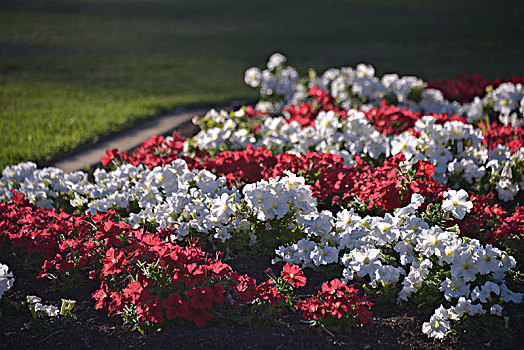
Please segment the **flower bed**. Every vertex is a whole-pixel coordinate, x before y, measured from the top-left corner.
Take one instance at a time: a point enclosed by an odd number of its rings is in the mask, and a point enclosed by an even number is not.
[[[504,305],[521,302],[519,275],[522,259],[524,164],[523,93],[521,84],[503,83],[469,103],[449,102],[420,79],[389,74],[379,79],[371,66],[327,70],[321,77],[310,71],[309,78],[300,78],[293,67],[285,66],[284,56],[273,54],[265,71],[253,67],[246,72],[246,83],[261,90],[261,99],[256,108],[246,107],[230,112],[212,110],[199,120],[201,131],[192,138],[154,136],[132,153],[108,150],[102,162],[106,169],[97,169],[91,182],[83,172],[65,174],[54,168],[38,169],[31,162],[8,167],[2,173],[0,193],[0,247],[28,255],[42,266],[40,276],[67,279],[74,271],[85,270],[99,283],[95,307],[123,316],[125,322],[142,332],[189,321],[203,328],[210,320],[229,321],[241,318],[277,319],[285,308],[301,309],[305,319],[331,333],[371,323],[372,305],[359,289],[380,303],[415,303],[424,307],[427,318],[420,331],[437,340],[467,334],[480,323],[507,326]],[[261,283],[237,273],[220,258],[244,255],[272,255],[274,264],[285,264],[280,278],[268,270],[269,280]],[[305,285],[302,272],[313,268],[336,276],[326,280],[316,296],[297,300],[292,289]],[[5,267],[0,287],[4,291],[13,285]]]

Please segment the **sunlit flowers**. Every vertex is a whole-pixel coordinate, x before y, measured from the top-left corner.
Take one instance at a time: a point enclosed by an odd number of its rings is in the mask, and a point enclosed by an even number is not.
[[[451,212],[454,217],[462,220],[467,213],[473,208],[473,203],[467,200],[468,198],[468,193],[462,189],[458,191],[451,190],[444,192],[443,196],[444,200],[442,204],[442,210],[446,212]]]

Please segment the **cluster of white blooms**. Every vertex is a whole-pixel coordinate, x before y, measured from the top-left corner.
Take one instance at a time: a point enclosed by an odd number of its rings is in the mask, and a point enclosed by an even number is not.
[[[448,335],[451,331],[451,323],[455,321],[459,321],[463,316],[468,315],[472,316],[485,314],[489,312],[490,315],[502,316],[503,308],[501,304],[505,302],[521,303],[522,299],[522,294],[511,292],[505,284],[500,285],[491,281],[487,281],[482,287],[475,287],[470,298],[464,296],[460,296],[454,305],[447,309],[442,306],[436,309],[428,322],[424,322],[422,328],[422,332],[433,338],[442,339]],[[492,304],[490,308],[485,308],[483,304]],[[466,293],[456,293],[464,295]],[[475,303],[478,299],[479,303]]]
[[[3,294],[3,293],[7,291],[12,288],[13,285],[15,280],[12,273],[7,265],[3,264],[0,263],[0,300]]]
[[[59,315],[61,310],[57,307],[52,305],[43,305],[41,302],[41,298],[34,296],[30,295],[26,297],[26,299],[29,306],[29,307],[35,314],[39,312],[44,314],[50,317],[55,317]]]
[[[59,168],[51,168],[37,169],[37,165],[32,162],[26,162],[11,166],[8,166],[4,169],[0,178],[0,202],[4,202],[9,201],[13,194],[11,189],[14,189],[25,194],[28,199],[33,203],[45,208],[50,208],[60,193],[64,192],[68,193],[70,189],[75,187],[80,184],[87,184],[87,177],[85,173],[80,171],[71,173],[63,173]]]
[[[245,113],[244,109],[241,108],[229,114],[223,110],[217,111],[213,109],[204,115],[202,119],[214,126],[208,128],[202,127],[202,132],[198,133],[194,140],[202,149],[215,150],[225,150],[244,149],[249,144],[255,143],[256,139],[252,134],[243,124]],[[166,138],[166,142],[170,141],[170,138]]]
[[[399,301],[406,301],[415,294],[423,290],[428,282],[428,274],[434,279],[439,271],[444,271],[445,278],[439,284],[442,299],[459,303],[448,314],[457,319],[468,313],[472,315],[486,313],[501,314],[502,305],[492,302],[492,292],[504,301],[521,302],[522,295],[509,291],[504,282],[505,273],[516,265],[515,260],[503,251],[490,245],[482,246],[478,240],[460,237],[454,232],[430,225],[422,219],[413,214],[423,201],[421,195],[413,195],[411,204],[406,207],[397,209],[393,215],[387,214],[383,217],[361,217],[352,210],[343,210],[334,217],[330,212],[320,212],[317,230],[311,231],[307,237],[294,244],[279,247],[276,253],[284,262],[313,266],[338,262],[344,266],[343,276],[346,281],[352,280],[356,277],[369,279],[372,287],[388,287],[396,285],[401,287],[398,297]],[[448,318],[444,319],[439,309],[429,322],[424,324],[423,331],[433,337],[439,338],[449,330]],[[472,204],[461,197],[460,205],[467,207],[455,210],[458,216]],[[454,198],[462,195],[461,191],[449,191],[447,200],[454,202]],[[490,281],[478,284],[488,276]]]
[[[242,191],[246,200],[248,207],[252,209],[258,220],[263,222],[277,218],[282,219],[288,213],[298,211],[300,214],[305,215],[316,212],[316,201],[313,197],[309,186],[305,185],[305,179],[290,172],[286,171],[286,176],[279,179],[270,179],[267,181],[262,180],[252,184],[247,184]]]
[[[248,85],[255,88],[260,88],[260,93],[262,97],[277,96],[285,97],[283,101],[279,103],[259,103],[258,109],[271,112],[281,109],[284,105],[286,101],[298,100],[303,99],[307,96],[304,86],[299,83],[299,75],[295,68],[288,66],[283,66],[287,59],[282,54],[276,53],[271,56],[267,65],[267,69],[261,70],[256,67],[249,68],[245,73],[244,81]]]
[[[252,87],[259,87],[262,98],[258,106],[262,110],[277,111],[287,104],[295,104],[304,100],[306,96],[305,87],[318,87],[328,90],[341,106],[347,109],[371,105],[378,106],[383,99],[393,100],[397,105],[426,113],[432,112],[441,113],[456,113],[467,116],[469,122],[474,122],[486,117],[486,111],[490,110],[497,114],[500,121],[506,125],[510,124],[515,126],[523,124],[524,107],[524,93],[522,84],[504,83],[500,85],[495,89],[489,89],[487,94],[483,98],[477,97],[470,103],[463,104],[446,100],[441,91],[427,88],[427,83],[420,78],[412,76],[400,76],[396,74],[385,74],[382,78],[376,77],[373,65],[359,64],[355,67],[332,68],[325,71],[321,77],[311,73],[304,85],[300,84],[296,71],[293,67],[285,66],[286,59],[280,53],[270,57],[269,69],[262,72],[257,68],[250,68],[246,71],[245,82]],[[293,72],[293,82],[284,83],[285,89],[276,89],[275,87],[279,81],[279,70]],[[281,98],[272,101],[263,98],[270,96],[277,96]],[[270,69],[275,66],[271,62],[278,61],[278,70]]]
[[[338,69],[329,69],[320,77],[309,81],[308,87],[316,86],[328,90],[344,108],[359,107],[363,105],[378,105],[384,99],[389,99],[395,101],[397,105],[427,112],[433,111],[441,113],[454,113],[462,109],[459,103],[446,101],[441,92],[434,89],[427,89],[427,83],[420,78],[412,76],[400,76],[396,74],[387,74],[380,78],[375,75],[375,70],[373,66],[359,63],[355,68],[345,67]]]
[[[522,117],[524,114],[524,89],[522,84],[504,83],[499,85],[496,89],[489,89],[486,95],[482,98],[476,97],[473,102],[472,102],[464,107],[469,122],[477,121],[485,117],[485,110],[494,110],[498,115],[499,121],[505,125],[522,126],[523,124]]]

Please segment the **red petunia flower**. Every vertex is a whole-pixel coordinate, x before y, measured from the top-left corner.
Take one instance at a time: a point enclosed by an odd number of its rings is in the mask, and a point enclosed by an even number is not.
[[[281,273],[282,278],[283,278],[291,284],[293,288],[296,288],[301,287],[305,285],[307,280],[305,275],[304,274],[300,269],[298,265],[292,264],[286,264],[283,269]]]

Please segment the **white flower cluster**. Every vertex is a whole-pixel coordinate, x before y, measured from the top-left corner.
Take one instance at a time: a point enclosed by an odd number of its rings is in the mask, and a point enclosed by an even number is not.
[[[468,315],[473,316],[486,314],[488,311],[491,315],[502,316],[503,308],[501,304],[504,302],[511,302],[518,303],[522,302],[522,295],[519,293],[513,293],[503,284],[499,285],[488,280],[480,289],[477,285],[471,295],[469,299],[463,296],[459,297],[455,305],[447,309],[442,306],[436,309],[428,322],[424,322],[422,328],[422,332],[430,337],[438,339],[442,339],[448,335],[451,331],[451,322],[460,321],[463,316]],[[484,304],[492,304],[489,310],[482,305]],[[480,303],[473,303],[478,300]]]
[[[41,298],[34,296],[31,295],[26,297],[26,299],[30,309],[36,313],[42,313],[50,317],[56,317],[60,315],[60,310],[58,307],[51,305],[43,305],[41,302]]]
[[[81,173],[65,174],[57,168],[36,169],[35,163],[23,163],[13,167],[6,167],[2,180],[8,185],[2,187],[5,202],[11,194],[11,188],[24,193],[31,202],[44,207],[53,207],[59,197],[68,198],[71,206],[75,208],[82,208],[93,214],[97,211],[106,211],[110,209],[131,211],[128,218],[129,223],[137,225],[148,221],[160,228],[178,228],[179,239],[188,234],[190,229],[205,233],[214,232],[216,238],[224,240],[230,237],[228,230],[233,230],[239,221],[232,222],[231,218],[235,215],[238,192],[225,186],[227,179],[217,177],[208,171],[189,171],[186,162],[180,159],[164,167],[157,167],[151,170],[142,166],[122,165],[113,171],[97,169],[94,174],[94,183],[89,183]],[[47,174],[53,174],[52,182]]]
[[[243,191],[248,207],[252,209],[258,220],[263,222],[277,218],[282,219],[288,212],[297,211],[303,214],[308,214],[316,212],[316,201],[313,197],[309,186],[305,185],[305,179],[287,171],[285,171],[286,177],[278,179],[270,179],[267,181],[262,180],[252,184],[248,184],[244,187]]]
[[[12,273],[7,265],[3,264],[0,263],[0,300],[2,297],[3,293],[7,291],[12,288],[13,285],[15,280]]]
[[[491,302],[491,292],[507,301],[521,302],[522,295],[510,292],[504,282],[505,273],[516,265],[515,260],[504,252],[490,245],[482,246],[478,240],[460,237],[454,232],[448,231],[436,226],[431,227],[422,219],[414,215],[416,209],[424,201],[420,195],[413,195],[411,204],[406,207],[397,209],[392,216],[386,213],[385,217],[366,217],[362,218],[353,211],[343,210],[334,217],[330,212],[322,212],[319,216],[317,230],[310,231],[308,237],[288,246],[281,246],[276,253],[284,262],[313,266],[338,262],[344,266],[343,275],[345,280],[352,280],[356,277],[369,279],[372,287],[388,287],[396,285],[401,287],[398,297],[399,301],[405,301],[428,286],[428,275],[433,279],[437,276],[436,271],[444,271],[444,275],[449,276],[441,280],[438,286],[442,298],[451,302],[459,301],[452,316],[459,318],[466,312],[471,315],[483,313],[490,309],[492,313],[501,314],[502,305]],[[424,332],[434,337],[440,337],[439,332],[449,328],[445,320],[439,316],[424,325]],[[489,281],[480,286],[479,282],[487,277]],[[461,205],[472,204],[464,200]],[[448,193],[451,199],[457,194]],[[468,301],[472,305],[465,306]]]
[[[33,203],[44,208],[50,208],[61,192],[67,193],[73,188],[80,184],[87,184],[87,177],[85,173],[80,171],[71,173],[63,173],[61,169],[51,167],[42,169],[37,169],[37,165],[32,162],[26,162],[11,166],[8,166],[4,169],[0,178],[0,202],[7,202],[13,196],[12,189],[14,189],[25,194],[28,199]]]
[[[522,117],[524,114],[524,89],[522,84],[504,83],[499,85],[496,89],[489,89],[486,95],[482,98],[477,97],[469,104],[464,105],[463,109],[466,113],[469,122],[475,122],[485,117],[486,110],[494,110],[498,115],[499,121],[505,125],[522,126],[523,124]]]
[[[255,88],[260,88],[260,93],[262,97],[277,96],[284,97],[284,101],[289,101],[303,99],[307,96],[304,86],[299,83],[299,75],[295,68],[288,66],[284,66],[286,59],[282,54],[276,53],[271,56],[267,65],[267,69],[261,70],[256,67],[249,68],[245,73],[244,81],[248,85]],[[266,111],[276,111],[284,106],[284,102],[280,103],[259,103],[257,108]]]
[[[201,132],[197,134],[194,140],[202,149],[215,150],[226,150],[245,149],[248,144],[253,144],[257,141],[250,131],[244,127],[245,115],[245,110],[242,108],[228,114],[225,110],[217,111],[213,109],[208,112],[202,119],[211,123],[214,126],[207,128],[203,126]],[[170,141],[170,138],[166,138],[166,142]]]
[[[265,110],[276,111],[289,104],[295,104],[304,100],[306,96],[305,87],[318,87],[328,90],[344,108],[348,109],[370,105],[378,106],[383,99],[394,100],[397,105],[426,113],[432,112],[441,113],[456,113],[467,116],[469,122],[475,122],[486,116],[486,111],[491,110],[497,113],[499,120],[506,125],[511,124],[515,126],[522,125],[522,117],[524,113],[524,92],[522,84],[504,83],[500,85],[495,89],[489,89],[487,94],[483,98],[477,97],[470,103],[461,104],[457,102],[444,99],[442,92],[435,89],[427,89],[427,83],[420,78],[412,76],[405,76],[401,77],[397,74],[385,74],[382,78],[376,77],[373,65],[359,64],[355,67],[332,68],[325,71],[322,76],[310,75],[305,85],[299,84],[299,79],[295,78],[296,70],[292,67],[283,65],[287,61],[281,54],[276,54],[279,58],[278,68],[284,71],[293,71],[294,83],[288,83],[283,91],[273,88],[278,80],[278,69],[276,74],[271,68],[262,72],[257,68],[249,68],[246,72],[245,83],[253,87],[260,87],[262,99],[258,107]],[[268,96],[281,97],[273,101],[263,99]]]

